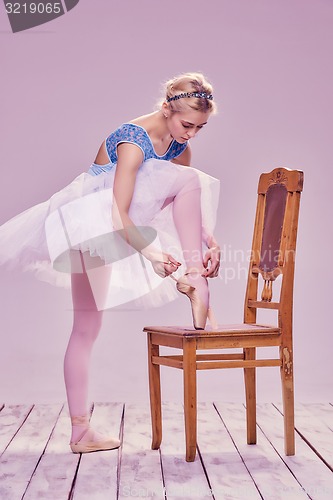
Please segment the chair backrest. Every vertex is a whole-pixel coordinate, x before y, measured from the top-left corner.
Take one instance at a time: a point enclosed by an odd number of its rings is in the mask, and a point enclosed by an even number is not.
[[[258,186],[258,197],[250,263],[244,309],[244,323],[256,323],[256,312],[258,308],[273,309],[279,309],[279,322],[281,327],[281,321],[291,326],[292,315],[293,291],[295,256],[300,197],[303,187],[303,172],[279,167],[268,173],[261,174]],[[273,283],[278,276],[282,278],[279,300],[272,302]],[[260,299],[258,297],[258,288],[260,275],[264,281]]]

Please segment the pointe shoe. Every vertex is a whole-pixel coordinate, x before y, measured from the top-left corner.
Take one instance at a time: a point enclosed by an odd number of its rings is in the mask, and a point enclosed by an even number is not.
[[[193,325],[196,330],[204,330],[206,325],[207,318],[209,313],[209,307],[205,305],[199,297],[198,291],[194,286],[190,284],[186,277],[187,275],[192,274],[202,274],[196,269],[190,269],[181,277],[176,281],[176,286],[178,291],[183,294],[187,295],[190,300],[192,309]]]
[[[88,431],[90,429],[88,416],[84,415],[85,416],[77,416],[71,417],[71,421],[74,426],[84,427],[84,430],[75,441],[70,442],[70,446],[73,453],[87,453],[91,452],[109,450],[119,448],[120,444],[121,444],[119,440],[115,438],[109,437],[99,441],[81,441],[84,436]]]

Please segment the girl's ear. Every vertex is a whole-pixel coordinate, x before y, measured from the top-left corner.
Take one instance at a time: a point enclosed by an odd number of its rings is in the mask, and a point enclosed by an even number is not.
[[[161,107],[161,110],[165,118],[169,118],[168,117],[170,113],[169,107],[167,102],[165,101],[164,101]]]

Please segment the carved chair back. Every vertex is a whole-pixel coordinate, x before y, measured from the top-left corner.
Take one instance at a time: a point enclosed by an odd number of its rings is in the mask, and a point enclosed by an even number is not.
[[[271,172],[262,174],[259,178],[257,207],[248,279],[244,308],[244,323],[255,323],[257,310],[261,308],[270,309],[277,309],[279,313],[279,326],[286,337],[291,336],[294,273],[296,240],[297,234],[300,197],[303,186],[303,172],[298,170],[291,170],[281,167],[275,169]],[[280,276],[282,281],[278,300],[272,302],[274,282]],[[261,275],[263,285],[260,298],[258,297],[259,279]]]

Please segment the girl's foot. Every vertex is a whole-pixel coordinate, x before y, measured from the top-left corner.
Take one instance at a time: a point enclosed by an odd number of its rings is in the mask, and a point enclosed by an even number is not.
[[[86,453],[90,452],[114,449],[119,447],[121,443],[120,443],[119,439],[108,436],[104,436],[100,433],[90,428],[88,416],[79,416],[75,417],[71,417],[72,425],[72,436],[70,446],[73,453]]]
[[[178,291],[187,295],[190,300],[192,308],[193,324],[195,329],[205,329],[209,307],[209,291],[206,277],[201,276],[202,270],[190,268],[181,278],[177,279],[177,287]]]

